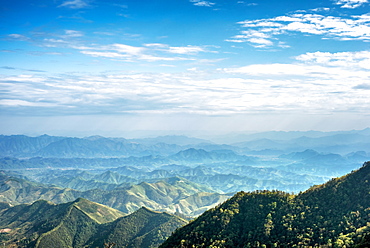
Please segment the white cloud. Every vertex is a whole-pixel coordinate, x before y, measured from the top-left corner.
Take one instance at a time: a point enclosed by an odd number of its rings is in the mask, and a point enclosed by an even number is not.
[[[197,46],[188,46],[184,47],[169,47],[168,52],[178,54],[196,54],[200,52],[205,52],[205,49],[201,47]]]
[[[182,46],[171,46],[167,44],[155,43],[144,44],[141,46],[135,46],[119,43],[108,44],[104,45],[94,44],[86,45],[86,41],[80,38],[86,35],[82,32],[77,30],[67,29],[62,32],[63,33],[48,35],[42,34],[34,40],[19,34],[12,34],[8,35],[8,39],[23,41],[34,41],[39,46],[50,48],[56,48],[73,49],[77,50],[82,54],[94,57],[110,58],[112,59],[130,62],[141,61],[153,62],[160,61],[194,61],[199,53],[217,53],[216,49],[220,48],[216,46],[196,46],[192,45]],[[57,55],[62,53],[53,53]]]
[[[270,34],[254,30],[248,30],[246,31],[241,31],[242,35],[239,35],[235,37],[238,38],[253,38],[251,37],[256,38],[270,38],[271,36]]]
[[[171,47],[165,44],[147,44],[142,47],[128,46],[130,45],[116,43],[116,44],[107,45],[101,46],[88,47],[84,46],[75,46],[72,48],[78,49],[83,54],[92,56],[97,57],[102,57],[111,58],[122,59],[126,61],[136,61],[141,60],[150,62],[161,61],[175,61],[190,60],[194,60],[194,58],[176,57],[162,56],[157,54],[159,51],[172,54],[187,55],[195,55],[201,51],[205,51],[205,49],[196,46],[176,47]]]
[[[61,7],[65,7],[73,9],[77,9],[84,8],[88,7],[90,5],[84,0],[72,0],[68,1],[64,1],[61,5],[58,6]]]
[[[99,57],[116,58],[128,58],[128,55],[120,54],[122,53],[112,52],[106,52],[90,51],[81,51],[82,54],[89,55],[95,57]]]
[[[169,46],[167,44],[157,43],[148,43],[150,44],[145,44],[146,47],[161,48],[159,49],[166,48]]]
[[[144,54],[142,54],[139,59],[150,62],[161,61],[173,61],[190,60],[195,60],[195,59],[179,57],[166,57],[156,56]],[[167,66],[172,66],[170,65],[164,65]]]
[[[4,81],[12,81],[16,82],[18,81],[30,83],[36,83],[43,82],[44,80],[44,78],[36,76],[29,74],[21,74],[17,76],[6,76],[1,79]]]
[[[20,41],[27,41],[31,40],[31,39],[23,35],[19,34],[10,34],[7,36],[11,39],[12,39]]]
[[[298,14],[297,13],[287,16],[280,16],[268,19],[263,19],[239,22],[239,24],[247,30],[241,30],[240,34],[234,36],[226,40],[230,42],[247,42],[254,46],[257,41],[261,40],[262,45],[259,47],[265,47],[280,46],[281,42],[277,39],[283,35],[288,35],[294,33],[299,33],[313,35],[318,35],[326,39],[353,40],[359,40],[370,41],[370,15],[368,14],[353,16],[346,18],[330,16],[326,16],[317,14]]]
[[[84,34],[80,31],[72,30],[64,30],[65,34],[65,35],[60,36],[64,38],[69,38],[82,37],[83,35]]]
[[[143,55],[146,50],[146,48],[127,45],[126,44],[114,43],[114,44],[98,46],[73,46],[72,48],[79,50],[81,54],[89,55],[95,57],[102,57],[109,58],[120,59],[128,61],[137,60]]]
[[[72,30],[68,29],[70,30],[63,30],[63,33],[57,34],[48,35],[48,37],[44,34],[33,41],[36,41],[38,46],[49,47],[55,47],[72,48],[76,47],[76,43],[77,45],[80,39],[80,37],[84,37],[84,33],[80,31],[76,30]],[[40,37],[44,37],[45,38],[40,39]]]
[[[318,8],[312,9],[309,11],[316,12],[325,12],[330,11],[330,8],[320,7],[322,8]],[[304,10],[303,12],[305,12]]]
[[[263,47],[272,46],[273,44],[273,42],[269,40],[262,38],[252,38],[248,39],[249,42],[253,44],[253,46],[258,47]]]
[[[17,107],[23,106],[30,107],[54,107],[55,105],[56,104],[51,104],[39,102],[31,102],[23,100],[13,99],[0,99],[0,106]]]
[[[53,104],[58,107],[52,110],[64,113],[83,113],[87,108],[90,113],[98,114],[103,112],[108,114],[133,113],[165,114],[171,113],[213,115],[227,115],[253,113],[305,113],[328,114],[335,112],[358,113],[367,113],[370,106],[368,91],[370,83],[370,51],[333,53],[323,52],[308,53],[297,56],[294,63],[257,64],[234,68],[226,68],[207,73],[197,68],[193,68],[181,73],[139,73],[135,74],[123,73],[116,74],[76,75],[45,77],[27,75],[12,77],[0,77],[1,87],[10,101],[2,101],[3,106],[27,106],[35,108],[39,106],[38,111],[43,111]],[[103,56],[118,59],[122,56],[132,56],[114,51],[82,50],[92,56]],[[161,58],[148,56],[147,60],[156,60]]]
[[[366,113],[365,109],[370,107],[370,101],[366,98],[367,92],[363,89],[368,89],[370,84],[370,64],[370,51],[363,51],[359,52],[349,52],[333,53],[323,52],[307,53],[296,57],[298,63],[288,64],[256,64],[242,67],[221,69],[221,71],[234,75],[240,75],[241,77],[254,78],[265,86],[260,88],[259,94],[271,99],[277,99],[278,104],[274,102],[275,109],[281,107],[287,110],[302,109],[305,111],[318,113],[327,111],[331,113],[331,110],[326,109],[322,106],[330,106],[333,111],[343,111],[348,113],[352,111]],[[272,92],[267,93],[268,87]],[[295,100],[297,104],[293,104]]]
[[[45,42],[56,43],[66,43],[66,41],[61,39],[46,38],[44,40]]]
[[[247,21],[243,22],[239,22],[239,24],[243,24],[243,27],[279,27],[283,26],[282,24],[270,21],[264,21],[258,22],[250,21]]]
[[[176,54],[189,55],[193,55],[197,54],[201,52],[208,52],[208,50],[203,47],[199,46],[193,46],[191,45],[178,47],[172,46],[166,45],[168,44],[156,43],[152,43],[150,44],[145,44],[145,46],[151,48],[155,50],[164,52],[169,53]]]
[[[337,0],[336,3],[337,5],[341,5],[341,8],[349,8],[351,9],[359,7],[363,5],[364,4],[368,3],[368,0]]]
[[[304,33],[315,34],[321,34],[325,33],[325,29],[324,31],[323,28],[317,24],[310,23],[296,22],[292,22],[281,28],[283,30],[300,32]]]
[[[116,43],[105,47],[108,50],[115,50],[118,52],[126,54],[134,55],[138,55],[142,54],[145,50],[145,48],[141,47],[130,46],[128,45]]]
[[[195,0],[190,0],[190,2],[194,3],[195,6],[200,6],[211,7],[215,5],[215,3],[209,1]]]
[[[166,44],[156,43],[146,44],[142,47],[132,46],[124,44],[115,43],[115,44],[106,45],[98,46],[72,46],[72,48],[79,50],[83,54],[92,56],[97,57],[102,57],[120,59],[127,61],[146,61],[150,62],[163,61],[182,61],[186,60],[191,61],[195,60],[194,56],[201,52],[214,52],[212,51],[208,51],[206,48],[198,46],[188,46],[180,47],[170,46]]]
[[[241,67],[224,69],[225,72],[232,73],[245,74],[255,76],[275,76],[299,78],[304,77],[310,80],[314,79],[323,80],[337,80],[344,82],[351,80],[354,83],[369,81],[370,75],[370,71],[368,71],[370,67],[370,51],[362,51],[360,52],[342,52],[336,53],[322,52],[308,53],[300,55],[295,58],[300,63],[286,64],[257,64]]]
[[[336,53],[322,52],[307,53],[296,57],[297,60],[304,62],[308,64],[318,64],[326,66],[344,67],[348,68],[359,69],[370,69],[370,51],[363,51],[359,52],[340,52]]]

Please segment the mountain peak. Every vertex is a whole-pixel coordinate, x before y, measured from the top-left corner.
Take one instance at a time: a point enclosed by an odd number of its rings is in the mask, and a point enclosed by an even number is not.
[[[157,214],[162,212],[155,211],[151,209],[144,206],[141,207],[141,208],[136,211],[137,212],[145,212]]]

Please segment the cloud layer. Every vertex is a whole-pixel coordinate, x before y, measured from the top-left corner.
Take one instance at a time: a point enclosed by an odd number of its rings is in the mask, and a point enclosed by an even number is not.
[[[61,5],[60,3],[59,7],[64,7],[74,9],[78,9],[85,8],[89,6],[88,2],[84,0],[66,0],[68,1],[64,1]]]
[[[295,13],[287,16],[279,16],[274,18],[242,21],[238,23],[244,30],[226,41],[239,43],[246,42],[255,47],[261,48],[276,47],[287,47],[287,45],[279,40],[283,35],[289,35],[300,34],[320,36],[323,39],[350,40],[355,40],[370,41],[370,15],[366,14],[353,16],[346,18],[343,17],[327,16],[314,13]]]
[[[337,0],[336,3],[337,5],[341,5],[341,8],[345,8],[352,9],[357,8],[363,5],[368,3],[368,0]]]
[[[56,0],[42,6],[31,4],[26,5],[38,14],[31,18],[27,13],[32,11],[15,8],[13,3],[6,7],[14,12],[5,14],[15,19],[3,25],[9,25],[9,30],[4,29],[0,39],[3,62],[0,67],[0,114],[10,116],[59,117],[72,116],[145,116],[149,115],[166,116],[194,116],[194,123],[199,117],[206,118],[245,116],[261,116],[261,123],[272,115],[290,115],[292,119],[305,113],[320,116],[341,113],[349,115],[368,116],[370,107],[370,51],[367,45],[370,40],[370,16],[366,8],[370,3],[365,0],[297,1],[287,7],[284,1],[274,5],[277,9],[267,8],[265,2],[188,0],[178,4],[170,4],[166,1],[156,1],[152,4],[144,4],[139,1],[128,1],[124,4],[95,0]],[[244,125],[246,117],[239,124]],[[293,9],[296,5],[303,8]]]
[[[328,53],[319,52],[302,54],[296,57],[296,62],[291,64],[257,64],[236,68],[223,68],[218,70],[217,74],[209,75],[203,72],[191,71],[179,74],[173,73],[121,73],[93,75],[63,75],[50,77],[31,75],[3,76],[0,83],[2,89],[0,105],[2,105],[3,111],[26,107],[35,109],[34,114],[50,113],[51,109],[56,114],[73,114],[77,113],[92,114],[120,114],[124,113],[149,114],[171,114],[175,113],[211,115],[224,115],[248,113],[267,113],[271,112],[292,113],[298,113],[303,112],[321,114],[335,112],[367,113],[370,106],[369,94],[370,84],[369,51],[356,52]],[[117,49],[122,49],[129,54],[140,54],[141,50],[132,49],[128,47],[117,46]]]
[[[215,5],[215,3],[209,1],[197,0],[190,0],[191,4],[192,3],[196,6],[198,6],[211,7]]]

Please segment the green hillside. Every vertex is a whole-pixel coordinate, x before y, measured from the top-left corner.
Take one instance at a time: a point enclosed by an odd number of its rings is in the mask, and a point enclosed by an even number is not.
[[[79,247],[86,243],[89,237],[95,233],[99,225],[104,223],[111,222],[125,215],[119,211],[81,198],[76,201],[57,205],[44,200],[37,201],[30,205],[23,204],[3,209],[0,213],[0,229],[12,229],[7,236],[9,245],[17,243],[20,247]]]
[[[94,237],[94,240],[89,247],[103,247],[103,242],[111,242],[116,244],[116,247],[122,247],[133,248],[137,247],[148,248],[157,247],[169,237],[175,229],[184,225],[188,222],[176,216],[165,213],[155,212],[144,207],[125,217],[118,219],[114,222],[101,226],[100,231],[101,229],[100,235]]]
[[[0,210],[0,230],[7,230],[7,233],[3,233],[0,237],[7,247],[42,248],[69,248],[67,247],[79,248],[92,247],[103,248],[105,242],[113,242],[119,247],[130,247],[134,248],[145,247],[157,247],[177,228],[184,225],[188,222],[176,216],[165,213],[152,211],[146,208],[142,208],[130,215],[126,216],[121,212],[103,205],[92,202],[82,198],[80,198],[73,202],[61,204],[54,204],[50,202],[42,200],[36,202],[30,205],[23,204],[12,207],[4,205],[2,210]]]
[[[174,247],[348,247],[370,247],[370,224],[369,220],[370,214],[370,162],[366,162],[360,169],[340,178],[334,179],[322,185],[315,186],[304,192],[297,195],[293,195],[278,191],[260,191],[250,193],[240,192],[223,204],[206,212],[194,221],[174,233],[161,247],[165,248]]]

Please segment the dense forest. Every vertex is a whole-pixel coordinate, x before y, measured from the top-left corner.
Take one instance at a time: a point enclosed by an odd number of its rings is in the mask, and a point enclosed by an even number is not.
[[[42,200],[37,201],[31,205],[23,204],[12,207],[8,204],[0,204],[0,228],[1,232],[0,237],[2,242],[6,247],[41,248],[64,248],[68,247],[81,248],[89,247],[94,248],[103,248],[105,243],[113,243],[117,245],[116,247],[129,247],[133,248],[146,247],[158,247],[175,229],[184,225],[187,221],[177,216],[171,215],[167,213],[156,212],[146,208],[142,208],[131,214],[127,215],[117,210],[87,200],[79,197],[76,201],[62,204],[55,204]]]
[[[206,212],[201,216],[186,226],[177,230],[160,248],[181,247],[370,247],[370,162],[366,162],[362,168],[347,175],[330,181],[322,185],[315,186],[304,192],[297,195],[290,194],[279,191],[258,191],[249,193],[240,192],[224,203]]]

